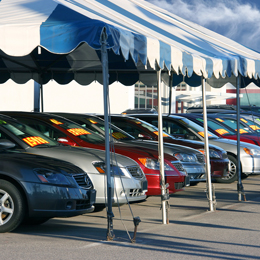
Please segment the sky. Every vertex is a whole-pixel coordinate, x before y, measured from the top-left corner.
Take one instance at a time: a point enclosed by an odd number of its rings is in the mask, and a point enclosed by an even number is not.
[[[176,15],[196,23],[229,38],[254,50],[260,52],[260,0],[146,0],[152,3],[171,12]]]

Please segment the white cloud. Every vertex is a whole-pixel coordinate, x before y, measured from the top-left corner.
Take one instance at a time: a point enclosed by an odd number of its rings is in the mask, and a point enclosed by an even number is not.
[[[180,0],[148,0],[148,1],[177,15],[183,18],[194,22],[219,33],[253,49],[260,51],[260,11],[253,5],[250,2],[246,3],[242,3],[238,0],[221,0],[217,1],[209,0],[202,0],[198,1],[192,0],[188,1]]]

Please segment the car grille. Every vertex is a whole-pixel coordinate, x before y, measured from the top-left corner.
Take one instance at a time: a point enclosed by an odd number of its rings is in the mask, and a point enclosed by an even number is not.
[[[87,174],[83,173],[84,174],[74,174],[73,176],[76,181],[80,187],[84,188],[85,189],[89,189],[93,188],[93,185],[91,180]]]
[[[79,210],[86,209],[90,208],[90,205],[89,200],[77,200],[76,203],[76,210]]]
[[[176,182],[175,184],[174,182],[175,188],[176,189],[183,189],[181,188],[185,187],[185,183],[183,182]]]
[[[129,193],[129,197],[137,197],[143,195],[143,193],[142,189],[130,189]]]
[[[141,179],[145,177],[144,173],[143,172],[139,166],[129,166],[131,167],[126,167],[127,169],[133,177],[137,179]]]
[[[198,154],[196,155],[199,162],[201,163],[205,163],[204,155],[202,154],[198,155],[200,154]]]
[[[171,162],[175,167],[177,170],[183,172],[184,171],[185,173],[185,170],[182,164],[183,163],[177,162],[173,162],[175,161]]]

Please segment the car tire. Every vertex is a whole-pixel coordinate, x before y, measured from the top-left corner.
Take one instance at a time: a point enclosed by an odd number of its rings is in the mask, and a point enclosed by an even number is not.
[[[5,180],[0,180],[0,233],[10,232],[11,231],[17,228],[21,223],[22,222],[25,215],[25,204],[24,199],[20,191],[11,183]]]
[[[229,169],[227,177],[224,177],[216,179],[217,182],[222,183],[231,183],[237,180],[237,160],[234,156],[230,155],[228,155],[228,158],[230,162],[229,163]]]

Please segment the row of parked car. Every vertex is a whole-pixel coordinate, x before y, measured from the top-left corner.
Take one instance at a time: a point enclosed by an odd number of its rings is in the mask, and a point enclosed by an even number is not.
[[[95,115],[68,113],[48,113],[1,111],[0,116],[0,154],[0,232],[9,232],[23,223],[32,224],[40,224],[54,217],[68,217],[86,213],[105,208],[106,202],[105,125],[101,115]],[[110,133],[111,153],[110,169],[113,180],[112,185],[112,204],[116,205],[145,200],[147,196],[161,195],[160,168],[158,149],[158,117],[157,113],[149,114],[128,114],[123,115],[111,115]],[[182,190],[187,186],[196,184],[201,181],[205,181],[205,165],[203,135],[205,131],[199,123],[204,123],[200,113],[194,119],[185,115],[163,115],[163,127],[165,177],[169,193],[172,194]],[[217,128],[217,133],[223,133],[220,138],[209,126],[211,177],[218,182],[229,183],[237,180],[236,141],[225,138],[224,128]],[[260,149],[258,145],[241,142],[241,161],[243,177],[260,173]],[[256,126],[251,126],[251,130],[257,130]],[[220,123],[219,116],[217,120]]]

